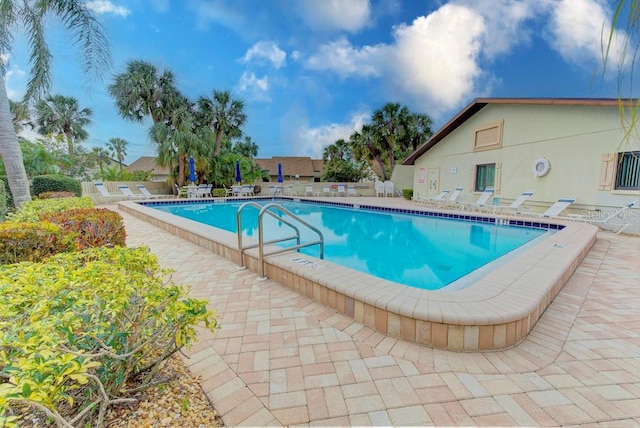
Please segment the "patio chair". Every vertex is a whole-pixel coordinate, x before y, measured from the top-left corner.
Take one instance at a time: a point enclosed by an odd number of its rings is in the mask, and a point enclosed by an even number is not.
[[[255,196],[254,191],[254,186],[250,185],[242,185],[241,188],[241,196]]]
[[[322,195],[325,196],[333,196],[334,194],[331,190],[330,186],[328,185],[323,185],[322,188]]]
[[[122,194],[128,198],[129,199],[147,199],[145,198],[147,197],[142,194],[134,194],[130,188],[128,186],[124,185],[119,185],[118,188]]]
[[[482,210],[487,204],[487,203],[494,193],[494,187],[486,187],[479,197],[476,202],[461,202],[459,203],[463,211],[464,211],[467,206],[469,209],[478,210]]]
[[[380,181],[376,181],[375,184],[375,189],[376,197],[380,196],[384,196],[385,192],[385,187],[384,182]]]
[[[212,197],[212,190],[213,184],[207,185],[209,184],[200,184],[196,190],[196,197]]]
[[[336,192],[338,196],[346,196],[346,186],[343,184],[338,184],[337,187],[337,192]]]
[[[510,213],[519,214],[519,210],[522,205],[533,195],[533,191],[524,191],[518,198],[513,201],[510,205],[502,206],[498,204],[493,206],[493,213]]]
[[[172,196],[174,195],[160,194],[153,194],[142,184],[135,185],[143,196],[144,195],[147,199],[163,198],[167,198]]]
[[[576,198],[564,197],[566,198],[561,198],[552,205],[543,213],[537,213],[532,215],[539,217],[547,217],[545,218],[554,217],[560,217],[560,214],[574,202]]]
[[[358,196],[357,194],[354,186],[347,186],[347,196]]]
[[[177,193],[176,194],[176,198],[178,198],[183,197],[188,198],[188,188],[184,186],[182,188],[177,185],[179,184],[175,183],[174,182],[174,187]]]
[[[394,183],[388,180],[384,182],[384,195],[385,197],[390,196],[394,196]]]

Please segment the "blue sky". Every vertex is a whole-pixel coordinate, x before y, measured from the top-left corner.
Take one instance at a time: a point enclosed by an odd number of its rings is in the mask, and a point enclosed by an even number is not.
[[[618,39],[625,34],[618,30],[609,63],[611,70],[602,78],[601,34],[608,31],[612,14],[609,0],[458,0],[454,1],[382,0],[94,0],[86,2],[103,24],[112,49],[112,65],[102,81],[88,81],[82,74],[82,61],[68,34],[54,27],[49,40],[53,55],[52,93],[73,96],[95,112],[86,147],[104,146],[110,138],[119,137],[129,141],[127,162],[156,153],[146,134],[150,123],[136,124],[120,119],[106,89],[115,74],[123,71],[127,62],[137,58],[174,72],[178,88],[188,97],[211,96],[213,90],[231,90],[235,97],[245,101],[248,119],[243,131],[259,145],[259,157],[284,156],[320,156],[324,147],[340,138],[346,138],[386,102],[400,102],[412,111],[429,114],[434,122],[434,132],[476,97],[616,97],[618,93],[617,68],[626,66],[618,60]],[[10,55],[7,77],[8,96],[17,101],[24,92],[29,66],[22,39],[18,37]]]

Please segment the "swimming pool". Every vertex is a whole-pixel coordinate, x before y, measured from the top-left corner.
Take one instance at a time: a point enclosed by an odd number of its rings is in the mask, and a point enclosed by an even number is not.
[[[378,277],[416,288],[434,290],[444,287],[544,234],[545,230],[532,228],[496,225],[483,222],[474,222],[402,213],[392,213],[361,209],[354,209],[315,203],[285,200],[278,203],[308,223],[320,229],[325,239],[324,255],[325,260]],[[243,201],[232,201],[224,203],[206,203],[153,205],[155,209],[210,225],[237,234],[236,214]],[[292,235],[291,229],[285,224],[270,216],[264,216],[265,241]],[[257,208],[248,207],[242,211],[243,236],[257,239]],[[316,235],[304,226],[301,230],[302,242],[310,242],[316,239]],[[319,257],[318,245],[300,249],[303,254]],[[262,205],[272,201],[263,199]],[[295,242],[288,241],[289,247]]]
[[[207,251],[220,255],[236,265],[241,264],[257,274],[264,267],[264,275],[273,282],[267,286],[281,285],[289,288],[330,309],[382,334],[436,348],[465,352],[503,349],[514,346],[524,339],[569,279],[596,240],[598,228],[590,224],[556,219],[536,219],[532,217],[509,215],[474,214],[429,208],[398,198],[332,198],[313,197],[299,199],[342,206],[358,206],[391,213],[420,213],[427,216],[548,229],[556,232],[534,240],[502,258],[507,260],[478,275],[474,273],[463,277],[470,280],[470,285],[459,289],[452,285],[436,290],[424,290],[383,279],[306,255],[286,253],[268,256],[261,264],[256,249],[239,254],[237,237],[234,233],[155,209],[154,205],[191,203],[183,200],[133,202],[123,201],[118,203],[119,212],[136,217],[177,237],[194,243]],[[217,275],[216,271],[209,272],[207,266],[197,266],[198,254],[193,254],[198,275]],[[252,276],[237,272],[251,282],[255,280]]]

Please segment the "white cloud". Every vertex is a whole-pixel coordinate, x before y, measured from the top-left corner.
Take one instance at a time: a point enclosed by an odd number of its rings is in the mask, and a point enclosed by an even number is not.
[[[566,61],[580,65],[590,65],[603,59],[602,54],[606,48],[611,22],[609,18],[610,14],[604,1],[600,0],[562,0],[554,4],[549,25],[550,34],[549,43]],[[624,32],[615,31],[608,60],[612,66],[617,66],[622,60],[622,44],[625,37]]]
[[[257,101],[263,101],[267,102],[271,101],[269,94],[269,84],[268,77],[259,78],[253,73],[244,72],[241,77],[237,87],[239,92],[244,93],[250,100]]]
[[[24,94],[24,90],[26,86],[26,78],[25,80],[26,72],[15,65],[6,71],[5,78],[5,82],[7,93],[8,98],[15,101],[21,100]],[[9,59],[9,55],[3,55],[2,60],[6,65]]]
[[[354,131],[361,130],[363,124],[368,122],[370,118],[370,112],[358,112],[351,115],[348,123],[334,123],[312,128],[305,126],[300,126],[294,131],[293,136],[295,144],[292,148],[294,155],[301,156],[310,156],[314,158],[321,158],[324,148],[333,143],[339,139],[343,139],[347,140]]]
[[[124,17],[128,16],[132,12],[124,6],[118,6],[108,0],[93,0],[86,3],[86,7],[94,12],[98,14],[112,14]]]
[[[379,66],[383,61],[386,55],[387,45],[365,46],[359,49],[352,46],[344,36],[336,40],[324,45],[319,48],[318,52],[309,58],[305,63],[305,67],[316,70],[330,70],[344,78],[353,75],[358,77],[379,76],[380,72]]]
[[[303,18],[310,27],[316,30],[329,30],[348,31],[354,33],[362,29],[368,24],[371,13],[369,0],[312,0],[300,2]]]
[[[286,53],[278,47],[278,45],[269,41],[261,41],[256,43],[247,51],[242,59],[243,62],[247,63],[253,61],[262,62],[267,61],[272,64],[272,66],[278,69],[285,65],[286,57]]]

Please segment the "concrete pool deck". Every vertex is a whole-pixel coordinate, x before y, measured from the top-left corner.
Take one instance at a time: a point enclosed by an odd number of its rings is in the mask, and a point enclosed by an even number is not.
[[[497,350],[512,347],[524,339],[549,304],[561,289],[595,241],[597,228],[584,223],[567,222],[565,227],[515,255],[508,255],[508,261],[490,269],[486,266],[475,272],[485,271],[468,286],[460,289],[423,290],[385,280],[299,253],[287,252],[265,258],[265,276],[387,335],[436,348],[459,351]],[[236,234],[228,232],[132,202],[122,202],[120,208],[159,227],[240,264],[240,256]],[[374,206],[387,209],[438,212],[442,215],[455,215],[454,211],[430,209],[400,198],[310,198],[306,199]],[[244,265],[256,272],[261,272],[257,248],[243,253]],[[553,221],[512,216],[500,216],[504,220],[554,223]],[[490,214],[481,214],[482,219],[494,221]]]
[[[236,263],[140,220],[121,210],[127,229],[129,245],[147,244],[165,267],[175,269],[174,282],[192,286],[192,295],[209,299],[211,308],[219,312],[222,328],[215,337],[202,330],[199,343],[190,350],[188,364],[193,372],[202,376],[202,387],[228,426],[305,425],[312,426],[379,425],[432,425],[551,426],[581,424],[632,426],[640,425],[640,238],[601,233],[582,262],[524,340],[515,347],[501,351],[460,353],[436,349],[386,335],[316,302],[272,280],[258,281],[258,275],[248,270],[238,270]]]

